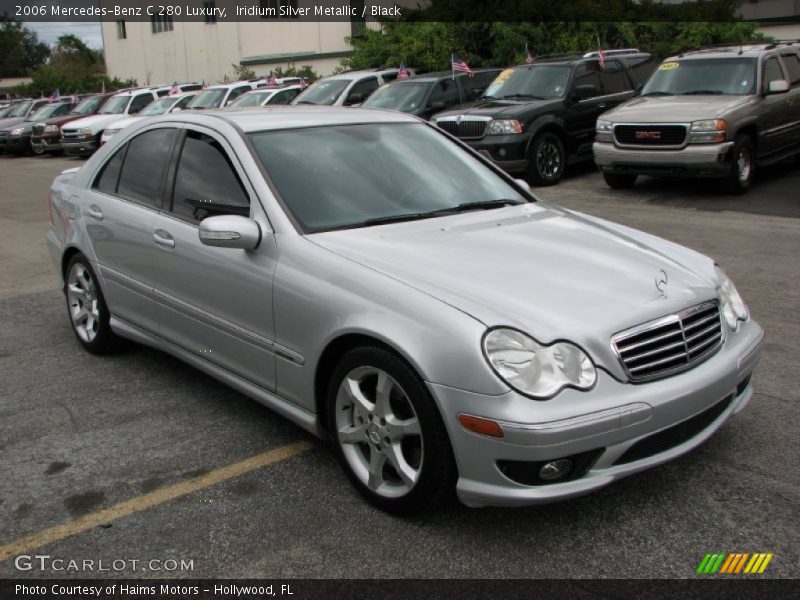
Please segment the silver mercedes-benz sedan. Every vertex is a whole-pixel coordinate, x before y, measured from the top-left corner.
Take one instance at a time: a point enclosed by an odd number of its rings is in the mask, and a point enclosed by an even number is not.
[[[525,186],[446,133],[405,114],[375,110],[292,107],[248,112],[183,113],[147,120],[125,129],[84,165],[57,176],[50,194],[51,224],[46,238],[64,288],[69,319],[80,344],[91,353],[108,352],[124,337],[169,352],[261,402],[331,443],[353,485],[373,504],[401,515],[428,509],[456,494],[466,505],[523,505],[578,496],[683,454],[704,442],[752,397],[751,375],[761,351],[763,333],[725,273],[712,259],[657,237],[538,201]]]

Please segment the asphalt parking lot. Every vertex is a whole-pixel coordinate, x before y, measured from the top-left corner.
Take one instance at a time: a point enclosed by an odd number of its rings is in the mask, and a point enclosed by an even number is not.
[[[800,468],[800,388],[797,357],[800,350],[800,167],[790,161],[764,171],[749,194],[735,198],[719,195],[714,182],[644,180],[632,190],[612,193],[592,167],[576,168],[559,186],[537,190],[544,199],[648,231],[714,256],[726,268],[768,335],[751,404],[697,451],[671,463],[631,477],[593,495],[553,505],[518,509],[469,509],[460,506],[407,521],[385,515],[362,501],[347,481],[327,447],[276,414],[167,355],[136,345],[110,357],[95,357],[81,350],[71,331],[44,241],[49,183],[60,170],[82,164],[73,158],[0,157],[0,442],[0,577],[123,576],[230,577],[416,577],[626,577],[643,578],[692,577],[705,552],[769,552],[775,555],[764,577],[800,577]],[[41,554],[66,560],[127,561],[122,570],[94,571],[17,570],[14,556]],[[168,560],[192,561],[192,568],[166,570]],[[147,568],[154,558],[163,568]]]

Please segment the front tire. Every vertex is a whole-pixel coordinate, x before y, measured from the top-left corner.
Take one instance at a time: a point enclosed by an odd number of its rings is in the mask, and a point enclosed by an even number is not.
[[[618,190],[621,189],[631,189],[635,184],[637,179],[637,175],[608,173],[603,173],[603,177],[607,185],[612,189]]]
[[[122,340],[110,329],[110,315],[97,279],[87,259],[81,254],[76,254],[70,260],[65,272],[65,288],[68,313],[73,331],[84,349],[93,354],[103,354],[118,348]]]
[[[385,511],[399,515],[411,515],[440,506],[453,497],[457,472],[449,438],[435,403],[423,381],[407,363],[382,347],[370,346],[353,349],[344,355],[335,370],[328,387],[328,426],[339,461],[352,484],[369,502]]]
[[[724,181],[724,187],[729,194],[736,195],[742,194],[748,190],[752,183],[755,170],[755,146],[751,138],[746,135],[740,135],[736,137],[732,153],[732,163],[730,172],[726,177]]]
[[[535,137],[530,147],[528,174],[532,184],[540,186],[549,186],[557,184],[563,176],[566,164],[564,145],[560,137],[555,132],[544,132]]]

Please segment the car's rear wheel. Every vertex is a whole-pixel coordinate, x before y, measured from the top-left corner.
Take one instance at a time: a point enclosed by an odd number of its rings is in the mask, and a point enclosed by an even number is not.
[[[532,185],[545,186],[557,184],[563,176],[566,164],[564,145],[560,137],[555,132],[545,132],[536,136],[531,145],[529,153],[529,161],[528,174]]]
[[[603,178],[608,186],[613,189],[628,189],[634,186],[637,179],[637,175],[627,174],[603,173]]]
[[[97,279],[87,259],[81,254],[76,254],[71,258],[65,272],[66,298],[68,312],[73,331],[81,344],[86,350],[94,354],[101,354],[117,348],[122,340],[110,329],[110,315]]]
[[[755,170],[755,147],[751,138],[746,135],[740,135],[736,137],[732,153],[732,163],[730,172],[725,179],[725,188],[728,193],[737,195],[746,192],[750,187],[752,183]]]
[[[382,509],[395,514],[409,515],[440,505],[451,498],[456,477],[456,468],[448,436],[435,403],[422,380],[407,363],[386,349],[379,347],[362,347],[350,351],[343,357],[335,370],[328,389],[328,426],[340,461],[351,482],[368,501]]]

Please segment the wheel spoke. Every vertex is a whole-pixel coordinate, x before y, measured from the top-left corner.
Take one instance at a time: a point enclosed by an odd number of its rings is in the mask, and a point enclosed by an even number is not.
[[[399,420],[395,417],[393,415],[391,419],[387,419],[387,423],[390,427],[390,438],[393,440],[399,440],[405,437],[412,436],[417,436],[421,435],[420,425],[418,419],[414,417],[404,420]]]
[[[364,443],[367,439],[365,435],[365,428],[361,426],[346,426],[339,429],[338,434],[339,441],[343,444],[353,444]]]
[[[394,443],[386,446],[385,451],[388,461],[403,481],[409,488],[413,486],[416,480],[418,474],[408,463],[404,457],[399,443]]]
[[[368,469],[369,476],[367,484],[370,489],[377,490],[385,481],[383,475],[383,471],[387,458],[384,454],[371,445],[370,446],[370,459]]]
[[[374,407],[364,395],[360,387],[358,380],[349,378],[345,380],[344,388],[348,397],[354,404],[354,409],[358,409],[365,414],[372,412]]]
[[[391,378],[385,372],[379,371],[376,389],[376,399],[374,409],[374,413],[379,417],[388,417],[392,415],[390,403],[390,395],[394,384]]]
[[[79,307],[78,311],[74,315],[74,323],[78,324],[88,320],[89,313],[88,312],[85,305]]]

